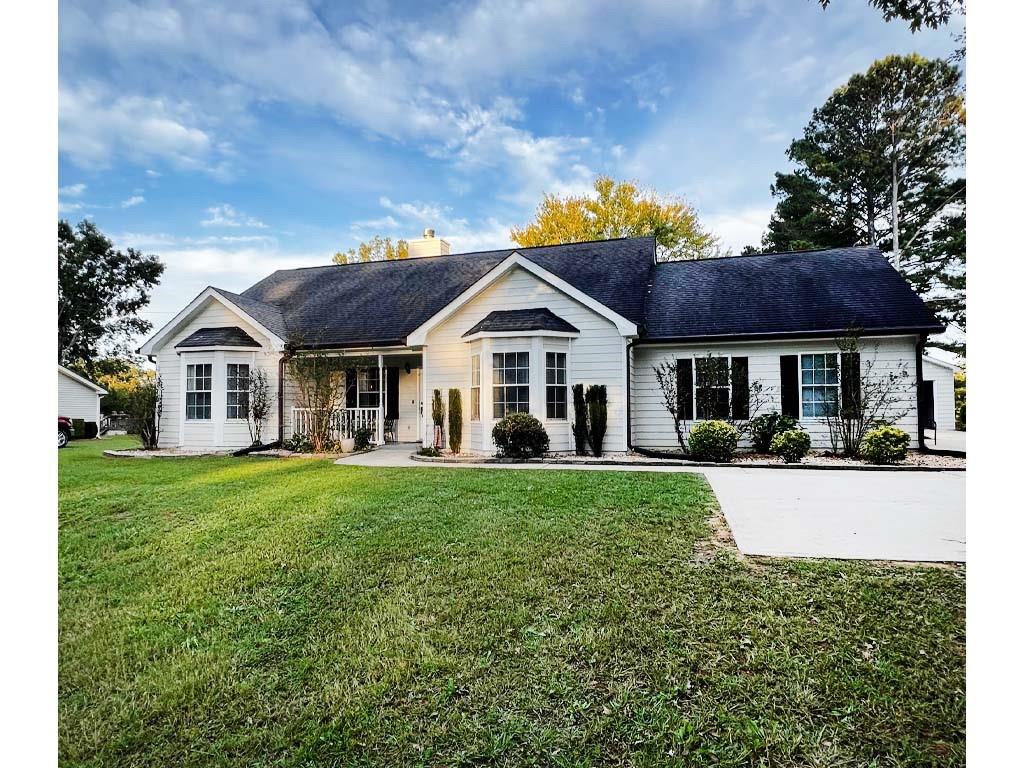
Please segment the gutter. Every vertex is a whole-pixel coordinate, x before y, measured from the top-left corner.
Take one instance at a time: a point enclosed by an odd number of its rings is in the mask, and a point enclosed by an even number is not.
[[[626,370],[625,395],[626,393],[626,427],[627,451],[633,451],[631,421],[631,379],[630,375],[632,347],[640,340],[635,339],[626,344],[625,366]]]
[[[840,329],[805,331],[773,332],[667,337],[646,337],[635,342],[647,345],[741,341],[762,341],[783,339],[826,338],[847,335],[850,331],[850,327]],[[926,327],[916,326],[869,329],[858,329],[858,335],[862,337],[877,336],[939,333],[945,330],[945,326]]]

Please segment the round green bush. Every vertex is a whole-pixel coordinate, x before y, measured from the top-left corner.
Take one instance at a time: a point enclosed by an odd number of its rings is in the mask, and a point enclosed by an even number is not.
[[[789,429],[776,434],[773,438],[770,445],[771,453],[780,456],[785,463],[797,463],[808,453],[811,443],[811,437],[801,429]]]
[[[724,421],[714,420],[700,421],[690,430],[689,439],[689,446],[691,457],[699,461],[726,462],[731,461],[736,450],[739,438],[739,433],[737,429]]]
[[[541,422],[529,413],[512,413],[497,422],[492,431],[492,437],[500,456],[515,458],[526,458],[539,456],[549,450],[549,438]]]
[[[753,449],[758,453],[766,453],[771,452],[771,444],[774,437],[779,433],[797,428],[797,422],[793,417],[774,412],[757,416],[749,421],[748,428]]]
[[[910,434],[894,426],[883,426],[871,430],[865,434],[861,448],[861,454],[868,462],[876,464],[896,464],[906,459],[910,441]]]

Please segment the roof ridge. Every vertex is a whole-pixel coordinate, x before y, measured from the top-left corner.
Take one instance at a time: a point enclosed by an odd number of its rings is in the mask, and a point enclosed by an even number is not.
[[[801,254],[807,255],[828,253],[839,251],[864,250],[880,250],[878,245],[854,245],[829,248],[799,249],[787,251],[778,251],[743,254],[733,254],[703,259],[682,259],[659,261],[656,266],[696,263],[712,263],[726,260]]]

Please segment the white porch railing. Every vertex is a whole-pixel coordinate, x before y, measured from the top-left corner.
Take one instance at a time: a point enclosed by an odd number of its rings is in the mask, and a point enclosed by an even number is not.
[[[378,437],[378,422],[382,408],[344,408],[333,412],[331,420],[331,431],[334,439],[350,438],[354,437],[356,431],[364,427],[370,429],[372,433],[371,442],[377,443]],[[308,434],[314,413],[313,409],[292,407],[292,432],[299,434]]]

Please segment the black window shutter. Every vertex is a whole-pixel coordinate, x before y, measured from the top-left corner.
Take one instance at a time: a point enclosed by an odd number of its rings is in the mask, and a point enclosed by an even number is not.
[[[399,367],[387,367],[386,372],[387,390],[386,397],[385,418],[390,419],[395,419],[399,418]]]
[[[356,369],[352,368],[345,371],[346,381],[346,408],[357,408],[357,374]]]
[[[788,416],[799,419],[799,368],[797,355],[781,355],[780,360],[781,398],[781,406],[782,414]]]
[[[682,420],[693,420],[693,363],[691,359],[678,359],[677,364],[677,393],[679,414]]]
[[[843,418],[856,418],[857,407],[860,396],[860,356],[858,352],[841,353],[840,383],[841,387],[841,405]]]
[[[749,396],[748,357],[732,357],[731,362],[731,391],[732,419],[744,420],[749,418]]]

